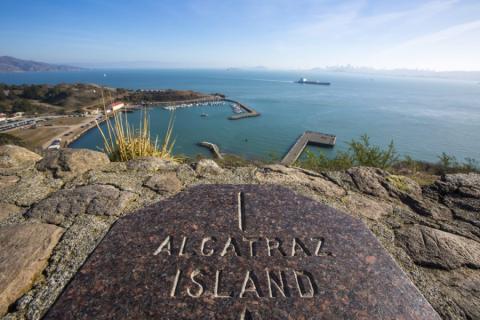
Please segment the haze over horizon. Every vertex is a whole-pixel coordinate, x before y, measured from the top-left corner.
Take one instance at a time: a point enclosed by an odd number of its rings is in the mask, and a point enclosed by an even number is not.
[[[0,14],[0,54],[44,62],[96,67],[106,66],[135,67],[219,68],[264,66],[273,69],[304,69],[341,65],[350,65],[383,69],[415,69],[445,71],[453,70],[474,71],[480,70],[480,2],[473,0],[440,0],[391,2],[376,0],[351,0],[339,2],[330,0],[230,1],[207,0],[167,1],[160,3],[152,0],[137,2],[125,1],[80,0],[74,2],[52,1],[22,1],[4,0]]]

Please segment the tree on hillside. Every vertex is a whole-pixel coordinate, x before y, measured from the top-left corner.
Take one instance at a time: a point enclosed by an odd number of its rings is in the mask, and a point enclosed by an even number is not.
[[[40,109],[39,107],[34,105],[27,100],[23,99],[19,99],[15,101],[12,107],[12,112],[17,112],[34,113],[40,111]]]
[[[31,86],[26,86],[23,90],[22,97],[26,99],[43,99],[45,95],[47,89],[40,85],[29,85]]]
[[[54,87],[49,89],[45,95],[43,101],[49,103],[57,105],[61,105],[61,104],[64,100],[70,96],[71,92],[68,88],[63,88],[60,86],[56,86]]]

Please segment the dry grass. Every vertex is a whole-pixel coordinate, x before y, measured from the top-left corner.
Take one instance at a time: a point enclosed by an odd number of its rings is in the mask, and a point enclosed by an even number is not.
[[[60,134],[65,131],[65,127],[55,127],[51,128],[47,127],[39,127],[35,128],[21,128],[10,131],[8,133],[19,138],[26,144],[32,147],[36,148],[40,148],[46,143]]]
[[[416,174],[409,175],[405,175],[409,178],[415,181],[421,186],[426,186],[431,185],[441,177],[437,175],[428,174],[428,173],[417,172]]]
[[[76,125],[86,121],[86,118],[82,117],[63,117],[59,118],[54,118],[39,124],[44,126],[46,126],[44,125],[50,126],[48,125],[57,126]]]
[[[172,139],[174,117],[172,112],[166,132],[160,143],[158,136],[152,141],[150,133],[150,121],[146,110],[143,110],[143,118],[138,129],[129,123],[127,117],[127,113],[116,112],[113,117],[113,122],[110,117],[106,121],[107,128],[105,133],[101,128],[97,122],[97,127],[99,128],[104,144],[104,151],[109,157],[111,161],[126,161],[141,157],[152,156],[174,161],[180,160],[173,155],[172,151],[175,143]]]

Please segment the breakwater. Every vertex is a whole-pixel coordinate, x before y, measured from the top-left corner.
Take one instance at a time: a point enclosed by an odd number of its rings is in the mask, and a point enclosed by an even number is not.
[[[206,148],[209,149],[216,158],[221,159],[223,158],[222,154],[220,152],[220,148],[215,144],[209,142],[203,141],[201,142],[199,142],[198,145]]]
[[[237,105],[239,107],[244,110],[244,112],[233,115],[228,118],[230,120],[237,120],[250,117],[256,117],[261,115],[256,110],[237,101],[225,98],[224,101],[233,103]]]

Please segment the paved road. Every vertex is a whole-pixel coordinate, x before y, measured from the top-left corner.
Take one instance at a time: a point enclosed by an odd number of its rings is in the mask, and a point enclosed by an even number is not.
[[[50,126],[47,128],[64,128],[64,130],[47,142],[42,145],[42,148],[45,149],[56,139],[61,139],[62,141],[61,145],[64,147],[74,139],[74,138],[90,128],[95,126],[95,123],[89,124],[96,119],[98,115],[94,116],[90,116],[84,117],[82,122],[72,125],[60,125]],[[64,135],[70,132],[73,132],[67,136]]]

